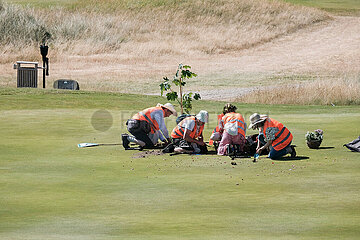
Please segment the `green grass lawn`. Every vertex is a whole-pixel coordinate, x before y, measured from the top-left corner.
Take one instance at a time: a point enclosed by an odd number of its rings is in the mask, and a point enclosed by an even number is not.
[[[359,184],[360,154],[349,151],[341,146],[356,138],[360,132],[359,120],[360,116],[360,106],[333,107],[329,106],[252,105],[236,104],[246,118],[253,112],[267,113],[284,123],[294,133],[298,154],[309,159],[274,161],[264,158],[253,164],[250,159],[238,159],[236,167],[230,164],[230,158],[213,155],[173,156],[166,155],[137,158],[138,151],[124,151],[121,146],[108,146],[80,149],[76,145],[82,142],[115,143],[120,142],[120,134],[125,131],[124,122],[133,112],[164,101],[161,97],[104,93],[53,91],[37,89],[0,89],[0,239],[204,239],[358,239],[360,232],[360,193]],[[91,123],[92,114],[101,108],[111,112],[113,124],[109,131],[101,132],[94,129]],[[224,102],[194,102],[195,110],[206,109],[211,113],[210,126],[205,128],[205,136],[209,137],[216,120],[216,113],[221,111]],[[324,129],[324,149],[312,150],[307,148],[303,137],[307,130]],[[175,120],[172,116],[167,123],[171,130]],[[110,121],[106,119],[102,122],[106,125]]]
[[[319,8],[336,14],[347,15],[359,14],[360,10],[360,0],[281,0],[291,3],[313,7]],[[107,8],[115,7],[126,8],[141,8],[145,7],[168,6],[172,6],[180,3],[173,0],[136,0],[114,1],[109,0],[105,1],[100,1],[96,3],[102,6],[107,6]],[[40,7],[60,6],[64,6],[70,8],[70,9],[80,7],[80,8],[85,7],[89,5],[89,1],[81,0],[76,1],[72,0],[64,0],[60,1],[50,0],[5,0],[5,2],[20,4],[25,5],[29,4],[33,6]],[[93,2],[90,4],[94,4]]]
[[[290,3],[291,3],[313,7],[319,8],[336,14],[347,15],[359,14],[360,10],[360,1],[358,0],[283,0]]]

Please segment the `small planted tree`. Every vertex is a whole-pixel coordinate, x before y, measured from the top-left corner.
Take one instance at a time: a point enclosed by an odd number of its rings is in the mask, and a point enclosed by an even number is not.
[[[185,111],[188,115],[192,108],[192,99],[197,100],[201,99],[200,94],[198,93],[191,93],[193,92],[185,93],[183,92],[183,88],[186,84],[186,80],[197,76],[198,75],[190,71],[191,66],[187,65],[179,64],[178,68],[173,80],[170,80],[166,77],[163,78],[163,82],[160,84],[161,96],[163,96],[164,92],[168,92],[166,94],[167,99],[173,101],[177,101],[181,108],[181,115]],[[178,87],[179,91],[179,94],[173,89],[174,85]]]

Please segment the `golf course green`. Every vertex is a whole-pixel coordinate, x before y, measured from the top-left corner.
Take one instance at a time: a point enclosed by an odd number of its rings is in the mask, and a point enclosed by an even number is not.
[[[358,239],[360,235],[360,180],[359,176],[360,154],[351,152],[342,146],[360,135],[360,106],[310,106],[235,104],[247,120],[252,112],[265,113],[285,124],[293,134],[299,158],[293,160],[286,158],[276,161],[262,157],[254,164],[250,158],[236,159],[237,165],[231,165],[231,158],[212,155],[145,155],[138,151],[125,151],[122,146],[101,146],[89,148],[77,148],[78,143],[120,143],[120,134],[126,132],[124,123],[133,113],[166,100],[162,97],[90,92],[0,88],[0,240],[21,239],[208,239]],[[222,110],[224,102],[196,101],[194,105],[193,113],[205,108],[210,114],[210,123],[204,130],[207,139],[216,123],[216,114]],[[319,150],[307,149],[304,134],[319,128],[324,130],[324,140]],[[102,118],[95,114],[99,110],[106,110],[111,117]],[[175,117],[170,117],[167,121],[168,129],[175,127]],[[256,133],[251,130],[247,134]]]

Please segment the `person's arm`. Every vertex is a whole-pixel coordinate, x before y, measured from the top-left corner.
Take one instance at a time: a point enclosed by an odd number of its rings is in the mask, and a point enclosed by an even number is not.
[[[264,146],[257,149],[257,153],[259,153],[260,155],[261,151],[262,151],[270,146],[275,139],[276,138],[275,135],[279,130],[279,129],[272,127],[268,127],[266,130],[266,144]],[[262,132],[265,130],[261,129]]]
[[[199,140],[199,141],[204,143],[204,140],[202,132],[201,133],[198,140]]]
[[[184,137],[182,138],[188,142],[193,143],[195,143],[201,146],[205,145],[206,144],[202,141],[200,141],[196,139],[194,139],[190,137],[191,131],[185,128]]]
[[[272,144],[273,140],[269,140],[264,146],[260,147],[258,147],[256,153],[261,154],[261,152],[265,149],[266,149]]]
[[[260,149],[260,143],[261,145],[260,136],[262,133],[263,129],[261,126],[259,129],[259,133],[257,139],[258,137],[258,141],[256,150]]]
[[[161,132],[159,136],[160,140],[164,142],[166,142],[164,141],[170,142],[170,140],[167,128],[166,127],[164,119],[164,115],[160,113],[163,113],[161,112],[157,113],[155,113],[153,117],[154,117],[155,121],[158,123],[160,132]]]
[[[260,141],[259,136],[258,134],[258,139],[256,151],[257,150],[260,148]]]

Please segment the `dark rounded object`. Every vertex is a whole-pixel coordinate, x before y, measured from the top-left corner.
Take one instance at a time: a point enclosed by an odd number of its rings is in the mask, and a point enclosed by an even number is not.
[[[322,140],[318,141],[307,141],[307,146],[311,149],[318,149],[320,146],[322,142]]]
[[[74,80],[64,79],[58,79],[60,80],[56,80],[53,85],[54,89],[64,89],[75,90],[80,90],[78,82]]]

